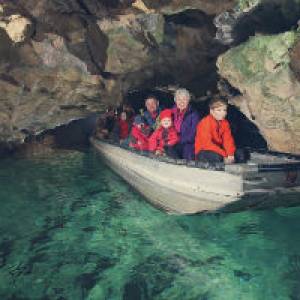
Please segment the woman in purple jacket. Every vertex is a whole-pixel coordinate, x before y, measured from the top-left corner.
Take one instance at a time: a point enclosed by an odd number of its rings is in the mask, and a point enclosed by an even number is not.
[[[177,146],[177,151],[179,158],[190,160],[194,160],[194,148],[196,129],[197,125],[199,121],[199,116],[197,112],[193,110],[190,104],[190,93],[185,89],[178,89],[175,93],[174,99],[175,105],[172,110],[173,114],[174,121],[174,125],[178,134],[180,138],[179,144]]]

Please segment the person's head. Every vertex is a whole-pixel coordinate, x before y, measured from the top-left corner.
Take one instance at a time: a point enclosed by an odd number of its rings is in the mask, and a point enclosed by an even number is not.
[[[132,117],[134,114],[134,110],[132,106],[128,103],[124,103],[122,106],[122,111],[125,111],[127,114],[128,118]]]
[[[163,110],[160,114],[160,123],[162,127],[166,129],[172,126],[172,111],[170,109],[167,109]]]
[[[188,106],[190,101],[191,96],[188,90],[184,89],[177,89],[175,93],[174,100],[178,109],[181,111],[186,110]]]
[[[126,111],[122,111],[120,115],[120,119],[124,121],[128,120],[127,119],[127,115]]]
[[[134,125],[138,127],[138,128],[142,128],[145,124],[144,120],[141,115],[137,115],[136,117],[135,115],[134,122],[133,121]]]
[[[106,109],[106,116],[109,117],[114,117],[115,113],[115,111],[113,107],[112,106],[108,106]]]
[[[215,119],[219,121],[225,119],[227,114],[227,110],[228,104],[226,100],[221,98],[214,98],[210,101],[209,105],[210,113]]]
[[[155,98],[157,97],[150,95],[152,96],[148,96],[145,100],[145,104],[147,111],[150,111],[148,112],[153,113],[157,111],[159,105],[159,101]]]

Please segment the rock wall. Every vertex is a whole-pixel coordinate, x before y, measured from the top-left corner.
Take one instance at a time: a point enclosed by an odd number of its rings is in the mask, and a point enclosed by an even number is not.
[[[296,30],[276,35],[258,35],[249,39],[246,43],[231,49],[220,57],[217,62],[220,74],[229,81],[231,85],[239,89],[243,95],[232,99],[232,103],[238,106],[244,114],[258,126],[268,143],[270,149],[285,152],[300,153],[300,83],[295,75],[299,70],[298,52],[299,48],[299,34]]]
[[[28,137],[98,112],[103,112],[107,105],[118,105],[129,90],[148,89],[159,86],[178,85],[189,89],[197,96],[203,96],[207,90],[216,90],[218,77],[216,63],[217,57],[231,46],[247,41],[223,54],[218,61],[219,73],[244,95],[232,100],[260,129],[272,149],[290,152],[299,153],[299,81],[300,75],[298,34],[294,31],[278,34],[295,28],[300,11],[300,0],[101,0],[0,0],[0,145],[12,146],[21,143]],[[216,34],[225,47],[215,39]]]
[[[138,87],[150,87],[167,84],[189,85],[200,93],[215,80],[215,74],[209,79],[211,73],[216,74],[215,65],[216,57],[222,50],[212,46],[215,30],[212,20],[215,15],[233,7],[235,0],[198,1],[194,0],[166,0],[160,1],[134,0],[18,0],[10,1],[0,0],[0,80],[1,96],[0,103],[0,144],[15,144],[22,143],[26,137],[88,115],[92,112],[102,112],[108,103],[116,105],[122,101],[122,97],[128,89]],[[203,86],[199,86],[199,78],[205,78],[207,82]]]

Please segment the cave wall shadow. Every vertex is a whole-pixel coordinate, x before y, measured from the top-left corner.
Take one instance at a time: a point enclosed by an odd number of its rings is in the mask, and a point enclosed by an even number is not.
[[[38,144],[50,147],[50,148],[67,149],[83,149],[89,145],[89,139],[94,132],[96,125],[98,114],[94,113],[87,117],[69,122],[70,123],[59,126],[55,128],[46,130],[40,134],[36,135],[29,135],[25,140],[25,144]]]
[[[233,45],[236,45],[244,42],[250,37],[248,36],[253,36],[257,33],[266,34],[278,34],[287,31],[291,30],[293,28],[297,28],[297,23],[300,18],[300,7],[299,3],[297,4],[295,0],[284,1],[282,4],[277,1],[265,0],[248,13],[247,13],[238,19],[234,27],[233,34],[235,41]]]
[[[255,150],[267,150],[268,148],[267,142],[260,132],[259,128],[251,121],[240,111],[233,105],[229,105],[228,116],[228,121],[230,122],[232,133],[236,143],[237,147],[242,148],[247,148]]]

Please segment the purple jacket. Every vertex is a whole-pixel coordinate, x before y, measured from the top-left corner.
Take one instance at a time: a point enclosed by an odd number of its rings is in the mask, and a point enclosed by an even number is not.
[[[199,116],[197,112],[192,109],[190,105],[189,106],[184,116],[180,129],[180,134],[179,132],[180,139],[179,144],[181,144],[182,152],[181,154],[182,158],[190,160],[194,159],[194,147],[196,131],[197,125],[199,121]],[[177,108],[175,105],[172,110],[174,115],[178,114],[177,113]]]

